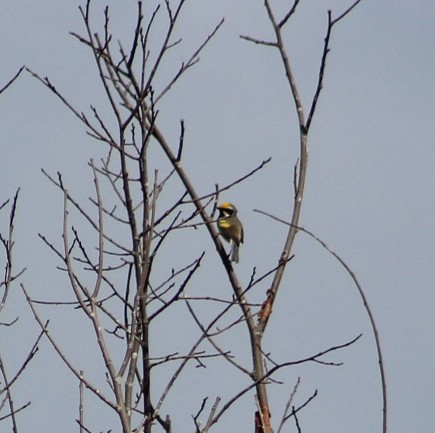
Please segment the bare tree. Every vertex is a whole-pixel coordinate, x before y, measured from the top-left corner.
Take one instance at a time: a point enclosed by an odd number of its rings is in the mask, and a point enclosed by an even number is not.
[[[148,432],[158,427],[168,433],[172,430],[172,414],[164,412],[165,402],[190,365],[203,366],[214,360],[227,363],[250,382],[225,401],[219,395],[210,404],[205,397],[192,417],[196,432],[206,433],[243,397],[253,392],[257,403],[252,417],[256,433],[272,433],[271,408],[268,399],[268,385],[277,371],[290,366],[310,362],[339,365],[323,359],[324,355],[352,345],[361,335],[301,359],[278,363],[264,350],[263,341],[287,264],[291,261],[295,237],[302,229],[299,222],[307,171],[307,142],[322,87],[332,30],[362,1],[356,1],[336,17],[329,10],[323,53],[313,97],[308,109],[303,106],[289,56],[286,51],[283,31],[290,23],[299,3],[295,1],[282,17],[277,17],[269,0],[264,1],[265,11],[274,34],[273,40],[263,40],[250,36],[240,36],[247,41],[276,50],[289,86],[289,99],[293,101],[299,128],[299,158],[294,169],[294,197],[289,206],[288,232],[276,266],[261,276],[253,271],[250,283],[244,286],[240,281],[215,227],[215,211],[220,193],[254,175],[268,163],[267,159],[231,184],[218,187],[201,196],[183,164],[185,140],[185,123],[180,121],[178,142],[171,141],[159,125],[160,102],[186,72],[198,63],[199,56],[222,26],[221,20],[163,85],[158,81],[164,59],[182,42],[173,35],[186,1],[181,0],[175,5],[166,0],[145,17],[142,2],[138,2],[137,20],[128,48],[113,40],[107,7],[102,31],[96,34],[91,19],[91,4],[90,0],[80,10],[85,28],[85,35],[71,34],[92,52],[113,120],[107,119],[93,105],[88,115],[75,108],[48,79],[28,69],[30,73],[53,93],[84,126],[89,136],[107,147],[102,160],[88,162],[94,181],[94,192],[89,203],[80,203],[68,189],[61,174],[54,176],[44,171],[45,176],[63,193],[64,210],[62,241],[60,245],[41,234],[41,239],[59,258],[75,298],[67,307],[80,309],[92,326],[107,380],[104,390],[74,362],[47,326],[29,290],[22,286],[35,318],[55,350],[80,383],[79,427],[81,432],[90,431],[84,408],[85,388],[116,414],[123,433]],[[233,292],[232,298],[191,298],[185,292],[203,265],[204,251],[199,251],[196,257],[183,265],[180,258],[174,263],[165,263],[164,248],[179,232],[194,229],[208,232]],[[186,341],[183,351],[174,350],[156,357],[152,342],[163,318],[172,317],[179,305],[186,306],[187,318],[193,319],[199,332],[193,344]],[[246,368],[221,342],[220,338],[240,326],[246,327],[252,365]],[[294,419],[299,432],[297,413],[316,397],[317,391],[299,406],[294,405],[297,383],[277,427],[281,431],[287,420]],[[273,276],[271,285],[263,290],[263,302],[255,305],[250,299],[250,291],[264,283],[269,276]],[[160,393],[152,392],[152,385],[161,375],[160,366],[170,368],[170,374]],[[204,319],[196,305],[197,301],[212,303],[215,307],[215,316]],[[160,45],[151,42],[151,34],[161,23],[162,14],[167,23]],[[156,163],[156,154],[164,156],[166,163]],[[160,275],[163,268],[171,268],[164,278]],[[80,230],[78,221],[84,221],[88,227]],[[55,308],[63,303],[54,300]],[[185,389],[184,399],[191,390]]]

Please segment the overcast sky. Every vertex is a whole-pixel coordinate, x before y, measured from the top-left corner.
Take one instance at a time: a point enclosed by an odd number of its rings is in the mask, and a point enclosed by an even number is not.
[[[435,229],[435,127],[433,102],[435,90],[435,3],[430,0],[365,0],[333,30],[324,87],[309,138],[309,170],[301,224],[321,238],[349,264],[362,284],[377,321],[385,359],[389,398],[389,432],[432,432],[435,397]],[[242,282],[247,283],[255,265],[260,273],[276,265],[287,229],[252,210],[258,208],[288,220],[291,208],[293,167],[298,157],[298,137],[294,109],[277,52],[239,39],[240,33],[267,40],[273,35],[261,0],[188,1],[176,32],[185,42],[171,54],[164,71],[169,75],[225,16],[225,23],[198,63],[160,104],[160,125],[171,141],[177,143],[180,119],[186,120],[185,165],[202,195],[241,176],[269,157],[273,159],[259,174],[228,192],[223,198],[236,203],[246,231],[238,271]],[[299,235],[265,341],[265,348],[280,360],[296,359],[345,342],[363,332],[361,341],[327,359],[345,364],[338,368],[312,364],[280,372],[278,378],[286,383],[269,387],[275,430],[286,400],[298,376],[302,377],[297,405],[318,389],[319,397],[299,416],[303,432],[381,432],[381,391],[374,343],[366,313],[348,274],[323,250],[303,233]],[[62,172],[70,190],[82,201],[92,194],[92,178],[87,163],[90,158],[101,159],[105,148],[88,137],[79,122],[41,85],[26,73],[0,97],[0,203],[21,188],[16,225],[16,267],[28,267],[21,280],[35,297],[47,299],[73,299],[65,278],[56,270],[57,260],[36,235],[41,232],[60,244],[62,221],[62,195],[42,176],[41,167],[51,173]],[[89,105],[96,105],[104,115],[109,113],[91,53],[68,33],[85,33],[76,1],[32,0],[3,0],[0,17],[1,87],[23,64],[46,77],[81,111],[89,112]],[[20,431],[76,431],[77,384],[46,342],[16,389],[17,404],[32,400],[32,405],[19,416]],[[286,34],[286,43],[306,109],[315,88],[325,32],[328,7],[338,16],[351,2],[343,0],[303,0]],[[36,334],[37,328],[17,287],[1,322],[19,315],[21,320],[14,329],[0,329],[1,352],[11,372]],[[79,335],[76,316],[64,316],[62,311],[44,310],[44,317],[52,319],[59,339],[72,350],[68,353],[88,370],[98,369],[92,336]],[[109,3],[114,37],[126,42],[130,40],[136,10],[135,1],[94,1],[92,9],[96,30],[100,31],[104,6]],[[197,398],[177,415],[174,431],[194,431],[190,418],[205,395],[230,397],[233,382],[203,375]],[[216,427],[214,431],[249,432],[253,428],[251,414],[256,407],[252,397],[248,397]],[[221,268],[213,264],[211,273],[204,272],[191,286],[192,294],[226,290],[232,298]],[[194,235],[172,246],[178,255],[207,251],[206,264],[216,262],[214,247],[206,235]],[[91,425],[96,431],[119,428],[99,420]],[[275,0],[278,16],[290,2]],[[261,287],[253,297],[260,300],[268,287]],[[177,327],[195,330],[194,326],[177,323]],[[87,347],[83,362],[80,350]]]

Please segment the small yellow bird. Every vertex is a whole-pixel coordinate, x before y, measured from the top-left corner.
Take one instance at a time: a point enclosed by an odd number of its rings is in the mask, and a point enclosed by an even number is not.
[[[238,263],[239,259],[239,247],[240,243],[243,243],[244,237],[243,227],[237,216],[237,210],[235,206],[228,202],[224,202],[216,208],[219,210],[219,216],[217,222],[217,226],[220,233],[226,241],[230,243],[231,247],[230,259],[234,262]]]

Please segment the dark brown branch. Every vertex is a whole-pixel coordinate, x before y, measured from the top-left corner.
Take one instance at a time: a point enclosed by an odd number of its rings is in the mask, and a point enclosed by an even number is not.
[[[323,82],[325,69],[326,65],[326,61],[329,51],[329,43],[332,29],[333,25],[331,19],[331,11],[328,11],[328,21],[327,32],[324,41],[324,46],[319,73],[318,76],[318,81],[317,85],[309,113],[305,127],[305,129],[307,132],[310,128],[313,117],[315,113],[320,93],[323,87]]]
[[[332,25],[336,24],[338,22],[351,12],[362,0],[356,0],[353,4],[340,15],[332,21]]]
[[[26,358],[18,370],[12,378],[13,379],[6,379],[5,373],[3,369],[3,363],[0,357],[0,363],[5,384],[5,388],[0,389],[0,394],[5,391],[9,390],[13,385],[20,377],[23,373],[29,363],[37,353],[39,349],[38,345],[41,339],[44,334],[42,331],[37,338],[35,342],[31,348]]]
[[[257,172],[265,167],[269,163],[271,162],[271,157],[264,160],[250,171],[232,182],[220,188],[216,183],[215,187],[215,191],[211,193],[206,194],[202,196],[198,196],[198,200],[203,200],[207,198],[213,197],[217,197],[221,192],[228,190],[252,176]],[[183,203],[190,203],[195,202],[192,200],[184,200]],[[214,211],[210,214],[213,215]]]
[[[262,45],[266,46],[277,47],[277,43],[258,39],[245,35],[240,35],[240,38],[249,42],[251,42],[258,45]]]
[[[281,28],[286,24],[289,19],[295,12],[300,0],[295,0],[293,5],[288,12],[279,23],[278,26]]]
[[[181,159],[183,149],[184,141],[184,135],[185,131],[184,120],[181,120],[180,124],[181,126],[181,128],[179,142],[179,146],[176,159],[178,161],[182,160]]]
[[[0,421],[2,421],[10,417],[15,417],[15,415],[25,409],[30,406],[31,402],[30,401],[28,402],[17,409],[14,408],[14,412],[13,413],[9,413],[6,415],[0,417]],[[15,431],[13,432],[15,433]]]
[[[310,403],[318,394],[318,390],[316,389],[312,395],[300,406],[296,408],[295,407],[294,405],[292,408],[292,412],[286,417],[284,421],[288,421],[286,420],[292,417],[295,417],[295,421],[296,419],[297,421],[296,414]]]
[[[205,397],[202,402],[201,406],[195,416],[192,416],[195,425],[196,431],[196,433],[201,433],[200,424],[200,423],[198,420],[198,419],[200,415],[203,411],[207,402],[208,398],[209,397]]]
[[[14,81],[18,78],[22,71],[24,70],[25,66],[22,66],[14,76],[1,88],[0,89],[0,94],[4,92],[8,87],[12,85]]]
[[[142,26],[143,15],[142,14],[142,3],[140,0],[138,3],[137,22],[135,30],[134,37],[128,61],[127,62],[127,66],[130,71],[134,60],[137,48],[139,44],[138,43]]]
[[[362,0],[356,0],[351,6],[335,19],[332,19],[332,14],[330,10],[328,10],[328,22],[326,35],[324,41],[324,45],[321,62],[320,68],[318,76],[318,81],[313,99],[311,105],[305,128],[307,132],[310,128],[316,109],[320,93],[323,87],[323,82],[326,64],[326,60],[329,52],[330,51],[329,46],[331,34],[333,26],[350,13]]]

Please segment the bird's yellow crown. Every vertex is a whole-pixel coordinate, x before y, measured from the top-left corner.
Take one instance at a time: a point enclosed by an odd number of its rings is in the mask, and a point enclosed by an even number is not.
[[[225,203],[221,203],[218,207],[218,208],[229,209],[233,209],[234,207],[234,205],[232,203],[228,202],[223,202]]]

